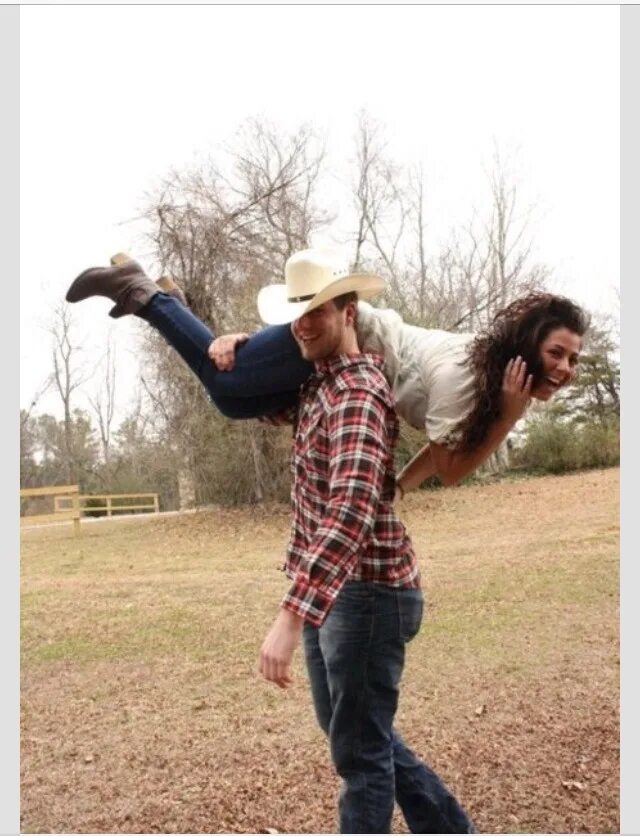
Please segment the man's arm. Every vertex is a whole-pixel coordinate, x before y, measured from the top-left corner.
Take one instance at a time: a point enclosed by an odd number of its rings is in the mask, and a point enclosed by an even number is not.
[[[250,335],[243,332],[241,333],[223,335],[214,339],[209,346],[208,351],[208,356],[217,368],[221,371],[228,371],[232,370],[235,362],[235,355],[236,347],[242,344],[248,340]]]
[[[208,349],[208,356],[219,371],[231,371],[235,363],[235,355],[237,346],[249,340],[250,334],[242,333],[224,335],[214,339]],[[280,412],[257,418],[262,422],[274,426],[280,426],[286,424],[295,424],[297,413],[297,405]]]
[[[329,497],[325,516],[318,528],[308,550],[308,557],[282,602],[280,612],[263,643],[259,659],[259,671],[265,679],[285,688],[291,684],[290,665],[306,620],[315,625],[321,624],[356,562],[358,549],[366,542],[374,523],[385,474],[388,452],[388,436],[385,404],[369,392],[351,389],[341,394],[328,416],[330,442]]]
[[[317,528],[305,558],[298,571],[292,586],[282,602],[282,607],[317,626],[321,625],[344,583],[356,565],[359,551],[369,538],[375,522],[389,454],[388,444],[387,405],[371,391],[351,389],[340,393],[328,416],[328,427],[330,442],[329,495],[325,514]]]

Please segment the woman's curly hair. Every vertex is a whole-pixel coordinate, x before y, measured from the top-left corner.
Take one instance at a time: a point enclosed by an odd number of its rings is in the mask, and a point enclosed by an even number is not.
[[[509,360],[520,355],[527,364],[527,373],[534,374],[533,387],[542,379],[542,366],[539,349],[541,344],[552,330],[563,327],[582,337],[589,327],[590,317],[583,309],[567,298],[544,292],[533,292],[512,302],[497,313],[488,327],[476,335],[469,348],[469,354],[466,363],[471,367],[474,377],[475,401],[471,412],[457,425],[455,433],[460,440],[456,447],[466,452],[473,450],[485,439],[490,425],[500,416],[503,374]]]

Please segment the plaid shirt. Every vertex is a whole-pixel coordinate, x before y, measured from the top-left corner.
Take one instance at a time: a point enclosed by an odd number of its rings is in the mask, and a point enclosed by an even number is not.
[[[316,371],[303,386],[297,407],[278,417],[294,421],[295,433],[292,461],[292,487],[293,523],[284,570],[293,583],[281,605],[318,627],[322,624],[341,588],[346,580],[374,582],[394,587],[419,588],[419,574],[411,541],[393,509],[395,482],[393,451],[399,432],[399,424],[389,387],[381,371],[382,359],[374,354],[344,355],[316,364]]]

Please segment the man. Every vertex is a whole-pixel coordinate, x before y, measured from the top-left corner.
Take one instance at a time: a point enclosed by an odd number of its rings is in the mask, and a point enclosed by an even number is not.
[[[350,274],[332,255],[311,249],[291,256],[285,268],[286,283],[262,289],[258,301],[261,317],[269,324],[292,322],[292,331],[304,357],[315,364],[315,372],[302,389],[297,407],[275,420],[292,419],[295,425],[292,465],[293,522],[284,570],[293,583],[261,648],[258,668],[264,678],[284,688],[291,684],[290,661],[302,636],[317,720],[329,738],[333,764],[343,780],[339,805],[340,833],[389,833],[395,798],[412,832],[427,833],[473,832],[471,821],[434,772],[417,759],[393,729],[407,642],[419,631],[423,606],[418,570],[411,542],[392,505],[395,491],[393,452],[399,429],[390,389],[381,371],[381,358],[359,352],[355,326],[358,295],[371,296],[382,287],[381,280],[368,274]]]
[[[389,387],[381,372],[382,358],[359,353],[355,325],[357,299],[371,297],[382,290],[383,280],[372,274],[352,274],[332,255],[311,249],[293,255],[285,266],[285,284],[263,288],[257,301],[262,318],[270,324],[293,322],[293,332],[304,357],[315,363],[315,373],[303,387],[292,417],[296,427],[292,467],[294,516],[285,569],[294,582],[262,647],[259,664],[264,677],[285,688],[291,683],[290,664],[302,634],[314,703],[319,723],[329,738],[333,762],[343,782],[339,811],[341,833],[389,832],[395,796],[413,833],[472,832],[470,820],[436,775],[416,758],[393,729],[406,643],[419,631],[423,603],[414,553],[409,539],[392,508],[395,486],[393,451],[399,428]],[[65,297],[72,303],[101,294],[116,303],[109,315],[117,318],[131,313],[147,319],[149,308],[160,294],[158,286],[147,277],[136,262],[117,256],[110,268],[90,268],[75,279]],[[211,333],[199,323],[194,337],[192,317],[186,327],[176,308],[162,333],[197,374],[211,342]]]

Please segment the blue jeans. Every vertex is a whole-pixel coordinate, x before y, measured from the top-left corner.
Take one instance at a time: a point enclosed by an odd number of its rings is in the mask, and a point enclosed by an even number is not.
[[[188,309],[172,296],[160,292],[135,314],[153,326],[178,353],[204,385],[212,401],[226,417],[240,419],[253,418],[275,413],[297,403],[299,389],[313,371],[313,364],[304,360],[288,325],[267,327],[253,334],[247,342],[237,348],[234,368],[230,371],[219,371],[208,357],[207,350],[214,337],[213,333]]]
[[[411,833],[462,833],[475,832],[468,816],[434,771],[419,760],[393,728],[405,655],[405,644],[418,633],[422,617],[423,601],[421,590],[393,588],[379,584],[360,582],[346,582],[321,628],[305,623],[303,637],[306,661],[317,720],[329,739],[332,760],[342,782],[339,804],[340,833],[389,833],[394,805],[397,800]]]

